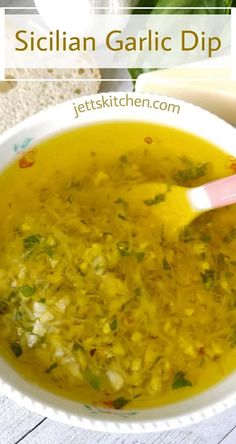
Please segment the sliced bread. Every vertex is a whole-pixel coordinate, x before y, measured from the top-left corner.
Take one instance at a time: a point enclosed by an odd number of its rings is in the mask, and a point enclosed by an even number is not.
[[[98,69],[48,69],[33,69],[29,70],[17,69],[10,69],[6,71],[6,81],[0,82],[0,134],[31,115],[36,113],[41,110],[48,107],[79,96],[94,94],[98,92],[100,85],[100,73]],[[53,79],[51,80],[34,80],[34,79]],[[13,79],[22,79],[18,81]],[[33,79],[30,81],[25,79]],[[70,79],[69,81],[64,79]]]

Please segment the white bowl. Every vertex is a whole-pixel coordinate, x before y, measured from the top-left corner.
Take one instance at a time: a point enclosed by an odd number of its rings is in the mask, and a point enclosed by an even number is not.
[[[2,169],[21,152],[53,134],[69,129],[101,122],[118,121],[136,121],[162,124],[181,129],[199,136],[216,145],[224,152],[236,156],[235,129],[219,118],[193,105],[174,99],[153,95],[130,93],[108,93],[76,99],[62,104],[31,117],[18,125],[0,137],[0,168]],[[220,412],[236,404],[236,372],[232,374],[208,390],[198,395],[174,404],[151,409],[115,411],[89,406],[57,396],[23,379],[4,359],[0,358],[0,386],[1,392],[25,407],[37,413],[81,428],[99,431],[128,433],[153,432],[189,425]],[[94,100],[94,108],[98,105],[98,101],[107,100],[101,108],[83,112],[75,119],[75,106],[90,103]],[[107,106],[116,99],[119,106]],[[140,106],[144,98],[146,106]],[[174,113],[172,105],[176,106]]]

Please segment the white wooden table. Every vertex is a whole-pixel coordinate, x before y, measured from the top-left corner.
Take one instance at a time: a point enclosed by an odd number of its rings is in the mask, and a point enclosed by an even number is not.
[[[91,432],[62,424],[34,414],[27,410],[18,406],[13,402],[7,398],[2,396],[0,399],[0,444],[85,444],[221,444],[236,444],[236,407],[232,408],[221,414],[193,426],[167,432],[133,435],[123,435]]]

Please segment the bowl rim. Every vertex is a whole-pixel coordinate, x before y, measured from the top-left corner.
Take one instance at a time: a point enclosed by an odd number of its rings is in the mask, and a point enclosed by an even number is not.
[[[15,143],[25,134],[35,132],[36,136],[33,142],[32,147],[43,140],[65,132],[66,129],[71,130],[83,126],[116,121],[122,121],[145,122],[168,125],[183,130],[188,127],[193,128],[187,132],[198,135],[219,146],[220,149],[232,155],[236,155],[236,148],[234,144],[235,128],[215,115],[197,106],[181,100],[155,94],[132,93],[113,93],[109,92],[73,99],[42,111],[21,122],[0,136],[0,159],[6,155],[6,159],[3,163],[3,168],[17,155],[11,149]],[[1,373],[5,371],[5,376],[0,373],[0,391],[21,405],[37,413],[68,424],[95,431],[125,433],[138,433],[162,431],[189,425],[219,413],[236,404],[236,391],[232,394],[232,388],[236,381],[236,373],[199,394],[167,406],[141,410],[139,412],[151,413],[156,412],[155,419],[137,419],[133,416],[127,417],[129,410],[124,410],[120,413],[113,411],[118,416],[109,416],[110,410],[93,408],[89,411],[80,415],[67,408],[69,404],[80,405],[82,403],[66,400],[40,387],[36,387],[21,377],[1,356],[0,359],[2,366]],[[73,120],[74,104],[80,104],[92,100],[98,100],[102,97],[126,97],[130,97],[161,101],[177,104],[183,111],[181,115],[166,115],[152,108],[143,116],[141,112],[142,108],[120,108],[121,112],[116,109],[108,110],[96,110],[83,114],[77,123]],[[199,118],[199,128],[196,127],[196,121],[192,121],[194,116]],[[107,410],[106,420],[102,418],[102,410]],[[215,392],[218,387],[220,393],[217,397]],[[62,408],[62,399],[67,407]],[[210,129],[211,134],[206,137]],[[180,412],[174,414],[172,410]],[[58,123],[61,127],[58,132]],[[45,127],[43,133],[41,127]],[[7,155],[11,151],[11,157]]]
[[[71,130],[80,126],[106,122],[115,120],[120,121],[128,120],[136,122],[139,121],[161,124],[179,129],[190,127],[185,131],[203,138],[216,145],[224,145],[224,137],[220,137],[221,128],[235,136],[236,129],[231,124],[209,111],[187,101],[159,94],[137,92],[133,92],[104,92],[72,99],[50,107],[28,117],[0,135],[0,147],[6,143],[18,133],[31,127],[41,124],[45,125],[49,120],[51,124],[58,118],[61,122],[61,128],[59,129],[54,127],[52,131],[46,131],[45,136],[46,139],[50,138],[57,134],[64,133],[66,129]],[[141,107],[134,107],[128,106],[117,108],[110,108],[109,111],[105,108],[90,111],[80,116],[80,122],[73,120],[71,109],[74,105],[84,104],[88,101],[92,100],[94,101],[102,97],[112,97],[123,98],[127,96],[134,99],[137,98],[146,99],[152,102],[156,100],[163,101],[169,105],[175,105],[180,107],[180,114],[175,114],[170,112],[166,113],[154,108],[148,108],[146,113],[140,117]],[[195,124],[190,117],[191,112],[201,115],[201,127],[199,126],[197,132]],[[215,127],[213,133],[209,136],[200,136],[205,131],[207,122]],[[228,148],[225,147],[226,151],[235,155],[236,150],[235,145],[228,139]],[[41,141],[45,137],[37,137],[37,143]],[[133,111],[132,115],[127,115],[126,110]],[[181,126],[185,118],[186,124]]]

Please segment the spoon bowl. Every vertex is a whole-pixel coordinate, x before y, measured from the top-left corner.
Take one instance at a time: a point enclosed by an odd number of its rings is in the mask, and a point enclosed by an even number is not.
[[[236,174],[219,180],[210,182],[199,187],[189,188],[170,184],[150,182],[128,187],[120,192],[122,199],[128,203],[130,211],[136,216],[141,217],[150,218],[150,225],[155,225],[162,229],[165,239],[172,239],[177,237],[183,228],[190,224],[194,219],[204,212],[236,203]]]

